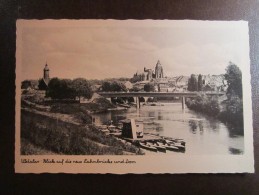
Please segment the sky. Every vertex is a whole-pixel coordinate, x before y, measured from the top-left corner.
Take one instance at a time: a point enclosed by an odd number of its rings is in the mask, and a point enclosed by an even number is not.
[[[154,69],[158,59],[163,67],[165,77],[195,74],[221,74],[225,73],[225,69],[230,61],[242,68],[249,66],[249,48],[248,23],[244,21],[205,21],[183,20],[178,21],[174,20],[18,20],[17,25],[17,66],[21,66],[21,80],[42,78],[43,74],[43,69],[47,61],[50,71],[50,77],[69,78],[71,79],[80,77],[88,79],[98,79],[122,77],[132,77],[134,73],[143,71],[144,67]]]

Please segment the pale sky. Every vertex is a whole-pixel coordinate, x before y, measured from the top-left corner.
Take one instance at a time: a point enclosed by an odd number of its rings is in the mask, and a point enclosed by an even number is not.
[[[100,79],[118,77],[132,77],[136,71],[142,72],[144,67],[153,69],[159,59],[164,69],[165,76],[175,76],[195,74],[223,74],[230,60],[241,68],[249,66],[249,48],[248,23],[244,21],[200,21],[184,20],[180,21],[170,20],[18,20],[17,25],[17,50],[21,50],[21,62],[16,64],[21,66],[21,79],[38,79],[42,77],[43,73],[43,69],[47,60],[50,71],[50,77],[68,78],[72,78],[82,77],[88,79]]]

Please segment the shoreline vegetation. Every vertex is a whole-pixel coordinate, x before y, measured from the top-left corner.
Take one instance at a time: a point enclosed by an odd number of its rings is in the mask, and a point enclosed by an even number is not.
[[[212,98],[201,92],[197,98],[189,98],[186,100],[186,104],[189,109],[209,116],[217,119],[221,121],[227,125],[229,125],[238,129],[238,131],[232,133],[243,134],[244,134],[243,129],[243,109],[242,100],[241,100],[237,97],[233,97],[229,99],[225,98],[220,98],[214,97]]]
[[[136,155],[143,154],[143,152],[137,147],[133,145],[123,143],[112,136],[106,136],[100,132],[92,123],[90,112],[103,111],[115,106],[101,98],[94,103],[81,104],[77,103],[72,103],[68,104],[62,103],[54,103],[46,105],[42,105],[30,102],[27,100],[22,98],[21,121],[21,155],[42,154],[52,154],[75,155]]]
[[[212,116],[216,118],[229,125],[236,126],[239,130],[235,133],[244,134],[243,125],[243,116],[242,83],[242,74],[239,68],[234,64],[230,62],[226,69],[226,72],[224,76],[227,82],[227,86],[226,95],[222,97],[209,97],[200,90],[198,97],[194,98],[189,98],[186,100],[186,104],[189,109]],[[192,80],[190,79],[192,82],[189,88],[194,88],[199,89],[199,83],[194,79]]]

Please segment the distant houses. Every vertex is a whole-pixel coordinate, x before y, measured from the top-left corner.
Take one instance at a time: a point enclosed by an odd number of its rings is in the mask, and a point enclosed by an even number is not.
[[[154,70],[145,68],[143,73],[135,73],[132,78],[124,81],[120,79],[116,80],[116,78],[108,82],[116,81],[123,89],[125,91],[144,91],[144,86],[148,84],[153,84],[153,90],[159,92],[182,92],[187,91],[188,85],[188,81],[191,76],[184,76],[166,77],[164,74],[164,70],[159,60],[158,61]],[[202,75],[202,91],[225,91],[227,87],[227,83],[226,82],[223,74],[221,75]],[[50,70],[46,62],[43,72],[43,77],[38,80],[26,80],[22,81],[21,86],[22,89],[33,90],[42,90],[47,91],[50,80]],[[91,84],[91,88],[93,92],[103,91],[102,80],[97,80]],[[198,75],[195,75],[195,76],[198,81]]]
[[[226,91],[227,87],[227,85],[226,81],[224,77],[224,75],[204,75],[202,76],[203,84],[203,91]]]

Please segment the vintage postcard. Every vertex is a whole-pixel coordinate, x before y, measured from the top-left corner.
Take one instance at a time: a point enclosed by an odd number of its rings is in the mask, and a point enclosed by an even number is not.
[[[117,174],[136,173],[254,173],[252,111],[251,96],[248,21],[144,20],[17,20],[16,79],[16,120],[15,169],[16,173],[113,173]]]

